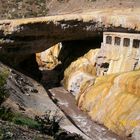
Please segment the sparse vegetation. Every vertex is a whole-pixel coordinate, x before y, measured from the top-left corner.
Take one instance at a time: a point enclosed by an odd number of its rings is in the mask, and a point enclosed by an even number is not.
[[[50,116],[50,113],[48,113],[40,117],[38,116],[35,117],[35,119],[32,119],[25,116],[21,114],[12,112],[10,109],[6,109],[5,107],[1,107],[0,110],[0,119],[5,120],[3,121],[8,121],[18,125],[25,126],[29,127],[27,128],[35,129],[39,131],[44,134],[46,134],[52,136],[56,134],[59,130],[60,129],[59,124],[59,123],[61,119],[56,116]]]
[[[25,116],[21,114],[12,112],[10,109],[7,109],[3,107],[1,107],[0,110],[0,119],[4,120],[5,121],[9,121],[14,123],[15,124],[23,126],[27,126],[29,128],[34,129],[39,131],[43,134],[46,134],[50,136],[54,136],[60,129],[60,128],[59,124],[62,118],[61,118],[56,115],[52,115],[54,116],[50,115],[50,112],[52,111],[49,111],[44,115],[40,117],[38,116],[35,117],[35,119],[32,119]]]
[[[36,116],[35,120],[40,124],[40,125],[39,129],[42,133],[47,134],[51,136],[53,136],[58,132],[60,128],[59,124],[62,118],[57,115],[57,113],[56,113],[53,115],[51,115],[51,111],[48,111],[46,114],[40,117]]]
[[[73,140],[84,140],[80,136],[76,134],[72,134],[67,132],[60,128],[59,124],[62,118],[58,116],[56,115],[58,114],[52,115],[51,116],[51,111],[49,111],[44,115],[40,117],[38,116],[35,117],[35,119],[32,119],[27,117],[20,114],[13,113],[10,109],[2,108],[0,110],[0,119],[4,120],[5,121],[9,121],[15,124],[23,126],[27,126],[28,128],[36,130],[40,132],[41,134],[51,136],[50,139],[57,140],[68,140],[66,139]],[[12,138],[12,134],[13,135],[10,130],[8,131],[6,131],[2,129],[0,129],[0,139],[2,138],[9,139],[7,138]],[[40,138],[35,138],[36,140],[41,138],[39,137]]]
[[[0,140],[8,140],[12,138],[13,135],[14,134],[1,128],[0,129]]]
[[[27,135],[25,134],[29,135],[26,138],[31,137],[36,140],[43,140],[47,138],[49,140],[59,140],[63,139],[76,140],[82,140],[82,138],[78,135],[69,133],[62,129],[61,129],[59,124],[62,119],[63,118],[59,117],[58,112],[47,111],[46,114],[40,117],[41,116],[36,116],[35,119],[32,119],[22,114],[15,112],[14,112],[9,108],[5,108],[2,103],[6,100],[9,95],[10,91],[8,91],[7,80],[9,75],[11,78],[10,72],[6,67],[2,66],[1,68],[0,66],[0,140],[3,139],[5,140],[14,139],[18,137],[17,134],[23,136],[23,137]],[[30,135],[30,131],[34,133]],[[23,135],[22,132],[25,132]]]
[[[5,87],[6,81],[6,80],[8,77],[9,72],[7,71],[9,70],[5,69],[1,71],[0,74],[0,106],[2,102],[8,97],[8,93]]]
[[[0,107],[0,119],[4,120],[5,121],[12,121],[12,120],[14,116],[14,115],[11,111],[10,109],[6,109],[5,107]]]
[[[30,118],[24,116],[18,115],[16,115],[13,119],[12,121],[16,124],[18,125],[27,126],[32,129],[38,129],[38,128],[40,125],[38,122]]]
[[[38,127],[39,127],[39,123],[36,121],[32,119],[22,115],[18,113],[14,113],[9,109],[4,108],[6,107],[1,107],[0,110],[0,119],[4,120],[5,121],[9,121],[14,123],[18,125],[27,126],[30,128],[35,129]]]
[[[1,19],[3,18],[7,18],[11,19],[16,18],[24,18],[33,17],[46,16],[48,13],[49,9],[48,9],[46,4],[46,0],[8,0],[6,1],[0,1],[0,5],[2,5],[2,7],[0,7],[3,14],[0,14]]]

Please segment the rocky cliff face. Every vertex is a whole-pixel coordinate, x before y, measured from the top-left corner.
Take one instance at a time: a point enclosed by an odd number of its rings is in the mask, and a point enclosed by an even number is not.
[[[68,91],[69,91],[75,95],[76,95],[80,92],[83,85],[88,81],[91,81],[89,82],[93,83],[96,77],[96,70],[94,66],[96,62],[95,60],[97,55],[99,51],[98,49],[94,50],[91,50],[85,55],[74,62],[65,70],[63,84],[64,82],[64,85]]]
[[[77,103],[80,109],[87,112],[93,120],[99,122],[97,123],[103,124],[114,132],[122,136],[128,136],[133,133],[137,133],[139,131],[140,123],[139,104],[140,84],[139,79],[140,81],[140,61],[139,63],[140,57],[139,58],[140,52],[140,43],[137,48],[131,46],[126,48],[124,44],[117,45],[107,44],[103,41],[101,49],[91,50],[85,55],[74,62],[65,70],[63,84],[66,89],[70,92],[76,96]],[[135,37],[140,35],[132,34],[106,33],[107,35],[110,34],[123,36],[123,38],[130,36]]]
[[[85,90],[81,92],[77,101],[80,108],[85,111],[90,115],[93,120],[103,124],[116,133],[122,136],[128,136],[138,130],[139,131],[140,124],[139,103],[140,105],[139,94],[140,89],[139,91],[140,84],[139,86],[140,75],[140,71],[138,70],[139,71],[127,72],[128,73],[115,74],[104,76],[99,77],[95,80],[94,84],[89,87]]]
[[[1,20],[0,23],[0,40],[1,52],[19,54],[26,54],[39,52],[44,50],[58,43],[63,41],[74,40],[97,37],[102,35],[104,31],[109,31],[132,32],[139,33],[140,31],[140,25],[139,8],[135,8],[135,10],[130,8],[127,8],[122,10],[116,9],[100,9],[93,12],[88,12],[81,14],[72,14],[66,15],[52,16],[37,18],[13,20]]]

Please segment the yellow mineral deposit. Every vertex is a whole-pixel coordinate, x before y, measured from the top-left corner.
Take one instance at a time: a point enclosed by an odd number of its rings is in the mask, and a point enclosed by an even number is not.
[[[90,115],[92,119],[104,125],[116,133],[120,135],[124,135],[128,136],[129,134],[133,132],[134,128],[140,126],[140,74],[140,70],[136,71],[128,72],[126,73],[114,74],[103,76],[96,78],[94,85],[93,85],[89,88],[87,92],[81,93],[80,92],[81,96],[77,101],[80,108],[85,111]]]
[[[58,56],[62,46],[61,47],[61,43],[59,43],[46,50],[40,53],[37,53],[36,55],[36,59],[38,64],[40,68],[40,69],[51,70],[57,66],[57,65],[61,63],[60,61],[59,63]]]
[[[65,70],[64,77],[64,87],[69,91],[76,95],[77,104],[80,109],[87,112],[92,119],[112,130],[114,132],[122,136],[127,136],[132,133],[140,126],[140,65],[140,34],[112,33],[104,33],[103,42],[100,49],[95,50],[91,50],[85,55],[74,62]]]
[[[78,96],[77,94],[81,91],[82,85],[88,81],[90,81],[94,82],[94,80],[96,76],[96,70],[94,66],[95,64],[95,58],[99,50],[100,49],[95,49],[97,50],[91,50],[85,55],[74,62],[72,63],[71,64],[68,69],[65,70],[63,84],[66,89],[75,95]]]

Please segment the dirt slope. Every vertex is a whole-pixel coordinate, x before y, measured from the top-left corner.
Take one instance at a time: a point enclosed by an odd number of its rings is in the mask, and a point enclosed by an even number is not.
[[[63,14],[70,13],[79,13],[83,12],[92,11],[96,9],[109,8],[115,8],[115,7],[120,9],[121,8],[135,8],[140,6],[140,1],[138,0],[115,0],[34,0],[0,0],[0,19],[9,19],[18,18],[37,17],[51,15]]]

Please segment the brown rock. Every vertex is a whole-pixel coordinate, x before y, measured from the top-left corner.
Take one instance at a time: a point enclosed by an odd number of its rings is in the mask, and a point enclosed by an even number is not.
[[[57,65],[61,63],[60,61],[59,63],[58,56],[62,46],[61,43],[59,43],[46,50],[40,53],[37,53],[36,55],[36,59],[39,66],[41,70],[50,70],[54,69]]]
[[[105,9],[88,12],[80,14],[75,14],[61,15],[44,17],[36,18],[25,19],[11,20],[1,20],[0,23],[0,40],[1,52],[16,53],[23,53],[27,54],[37,52],[43,51],[59,42],[67,40],[73,40],[87,38],[102,35],[103,31],[107,31],[107,30],[111,31],[136,32],[140,32],[140,25],[139,8],[135,8],[135,10],[128,8],[121,10],[111,8],[113,9]]]

